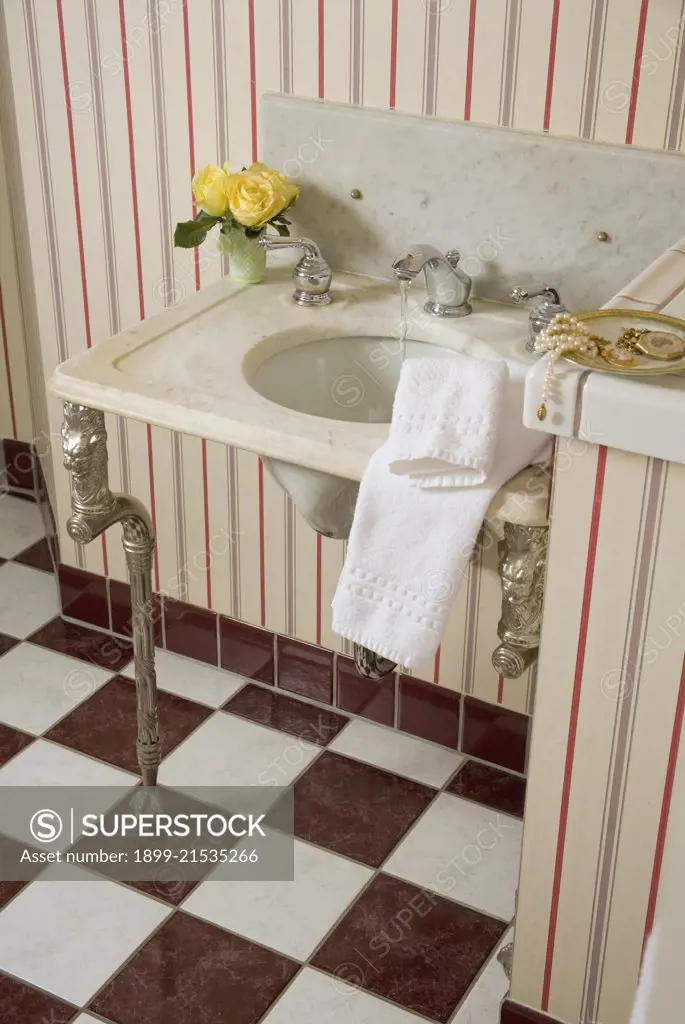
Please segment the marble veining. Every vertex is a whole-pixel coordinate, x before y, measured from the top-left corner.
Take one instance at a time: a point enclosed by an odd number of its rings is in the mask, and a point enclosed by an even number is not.
[[[303,195],[293,213],[297,231],[316,238],[331,264],[362,273],[383,274],[393,257],[409,243],[422,242],[462,252],[462,267],[474,280],[474,294],[505,301],[514,285],[535,291],[542,283],[558,287],[566,304],[575,311],[599,307],[675,240],[676,227],[682,222],[684,155],[546,136],[530,132],[362,108],[271,94],[262,99],[262,158],[296,176]],[[307,160],[294,160],[296,141],[306,144]],[[360,188],[363,200],[351,200],[350,190]],[[609,241],[599,241],[598,233],[607,232]]]

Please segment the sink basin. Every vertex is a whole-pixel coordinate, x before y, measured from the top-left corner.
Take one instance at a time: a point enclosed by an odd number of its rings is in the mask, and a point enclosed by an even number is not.
[[[451,349],[425,341],[409,340],[402,342],[397,338],[361,335],[326,338],[277,352],[258,366],[250,381],[252,387],[264,397],[294,411],[324,418],[359,423],[390,423],[393,401],[404,359],[423,357],[449,358],[456,354]],[[346,539],[349,535],[359,488],[359,483],[341,477],[278,460],[263,458],[264,466],[291,498],[302,515],[315,530],[325,536]]]
[[[389,423],[403,358],[432,357],[452,357],[454,350],[424,341],[408,340],[403,343],[395,338],[375,336],[348,336],[329,338],[298,346],[276,353],[259,365],[250,381],[253,388],[264,397],[284,407],[313,416],[358,423]]]

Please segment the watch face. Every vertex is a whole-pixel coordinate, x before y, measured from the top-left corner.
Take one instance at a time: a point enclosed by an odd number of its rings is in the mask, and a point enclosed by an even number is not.
[[[662,361],[669,361],[681,358],[685,353],[685,340],[673,332],[663,331],[650,331],[644,333],[635,343],[635,347],[647,357]]]

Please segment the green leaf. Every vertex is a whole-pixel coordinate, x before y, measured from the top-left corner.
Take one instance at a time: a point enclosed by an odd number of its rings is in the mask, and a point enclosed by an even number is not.
[[[174,246],[185,248],[193,248],[203,243],[209,230],[223,218],[210,215],[203,211],[199,211],[195,219],[177,223],[174,235]]]

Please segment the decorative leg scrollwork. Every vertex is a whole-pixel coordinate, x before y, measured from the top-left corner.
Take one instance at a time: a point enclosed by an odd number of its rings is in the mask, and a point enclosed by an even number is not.
[[[137,749],[144,785],[156,785],[158,767],[161,759],[157,709],[158,705],[154,657],[154,632],[151,571],[155,540],[151,520],[143,505],[131,496],[113,493],[109,490],[107,463],[107,437],[103,413],[81,405],[67,402],[64,406],[62,441],[64,464],[72,479],[72,514],[67,523],[68,535],[79,544],[88,544],[115,523],[122,523],[124,548],[131,586],[133,637],[138,728]]]
[[[526,526],[504,522],[504,540],[499,542],[499,572],[502,589],[502,615],[498,627],[498,635],[501,642],[492,654],[492,664],[503,678],[518,678],[536,658],[540,637],[549,527]]]

